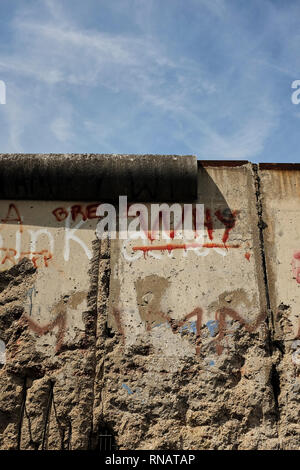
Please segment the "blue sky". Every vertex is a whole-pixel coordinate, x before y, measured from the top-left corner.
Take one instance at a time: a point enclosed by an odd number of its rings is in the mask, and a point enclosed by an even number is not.
[[[292,82],[300,78],[300,2],[295,0],[6,0],[0,0],[0,79],[6,83],[6,105],[0,105],[0,152],[53,153],[132,153],[195,154],[201,159],[243,159],[255,162],[299,162],[300,105],[291,104]]]

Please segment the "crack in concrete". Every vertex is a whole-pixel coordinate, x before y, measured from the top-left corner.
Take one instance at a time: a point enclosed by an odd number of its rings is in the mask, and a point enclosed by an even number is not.
[[[97,271],[97,294],[96,305],[97,313],[96,320],[95,343],[95,370],[93,386],[92,424],[89,439],[89,448],[94,449],[97,444],[99,436],[99,428],[94,421],[95,407],[95,399],[97,395],[97,389],[100,390],[99,395],[99,402],[101,406],[101,413],[100,420],[103,416],[103,407],[102,392],[104,384],[105,360],[106,360],[105,347],[107,320],[106,310],[108,305],[110,289],[110,276],[111,272],[110,261],[110,244],[108,239],[107,242],[99,241]],[[102,338],[103,343],[102,360],[97,371],[97,340]],[[101,261],[105,261],[105,266],[101,268]]]
[[[23,425],[25,410],[27,394],[27,377],[25,376],[23,381],[22,394],[22,398],[20,414],[19,419],[18,427],[17,446],[17,450],[20,450],[21,448],[22,429]]]
[[[50,418],[51,409],[53,400],[53,391],[54,385],[52,381],[50,384],[50,387],[49,394],[46,412],[44,427],[42,443],[42,450],[44,450],[47,448],[45,447],[47,436],[48,426]]]
[[[267,268],[266,255],[265,250],[264,231],[267,227],[267,225],[263,219],[263,210],[261,186],[261,180],[259,174],[259,169],[257,164],[251,164],[254,178],[256,202],[256,206],[258,218],[258,223],[260,246],[260,250],[262,265],[264,284],[268,315],[266,319],[268,335],[268,352],[272,360],[272,365],[269,380],[272,390],[274,399],[275,411],[275,418],[277,429],[277,435],[280,442],[279,430],[280,414],[279,400],[280,390],[280,375],[277,368],[278,357],[276,362],[273,357],[274,350],[279,351],[281,361],[282,357],[282,349],[275,339],[275,332],[274,315],[271,306],[270,293]]]

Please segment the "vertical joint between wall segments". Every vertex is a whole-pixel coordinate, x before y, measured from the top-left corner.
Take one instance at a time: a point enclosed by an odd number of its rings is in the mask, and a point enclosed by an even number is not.
[[[268,311],[272,313],[271,310],[270,294],[269,287],[267,269],[265,249],[264,236],[264,229],[266,228],[266,224],[263,219],[263,212],[261,188],[261,183],[258,171],[258,164],[252,164],[252,168],[254,177],[255,188],[256,204],[258,220],[259,237],[261,258],[265,290],[266,299],[267,307]],[[272,316],[272,327],[273,325],[273,314]]]
[[[105,365],[105,345],[107,325],[107,311],[109,302],[110,286],[111,265],[110,256],[110,243],[109,239],[101,241],[101,246],[100,259],[108,261],[107,262],[101,277],[99,274],[99,278],[101,281],[101,288],[99,285],[99,292],[101,289],[102,299],[102,307],[100,313],[101,316],[100,327],[101,336],[103,337],[103,370],[102,375],[101,394],[102,414],[103,412],[103,406],[102,391],[104,383]]]
[[[95,293],[94,304],[95,313],[94,324],[94,337],[93,372],[93,379],[92,391],[93,395],[91,409],[91,424],[88,442],[88,449],[92,449],[92,440],[94,424],[94,412],[95,390],[95,385],[97,369],[97,333],[98,311],[99,285],[99,267],[101,256],[101,244],[100,240],[96,239],[93,243],[94,255],[92,260],[90,273],[91,273],[92,282],[92,286],[91,290]]]
[[[252,168],[254,177],[257,213],[258,217],[258,223],[260,247],[261,258],[264,282],[266,300],[268,312],[267,318],[268,336],[268,347],[270,356],[272,356],[274,351],[274,346],[276,349],[276,343],[274,340],[274,333],[275,329],[273,312],[271,306],[266,257],[264,237],[264,230],[267,226],[263,219],[263,207],[262,202],[261,181],[259,173],[259,169],[257,164],[252,164]],[[269,380],[273,392],[275,408],[275,420],[278,426],[280,418],[280,414],[278,398],[280,393],[280,377],[275,362],[272,363]],[[278,437],[279,435],[279,428],[277,427]]]
[[[101,413],[103,414],[103,409],[102,390],[104,382],[105,356],[105,328],[107,321],[107,311],[109,299],[110,279],[110,245],[109,240],[99,240],[98,249],[99,257],[98,255],[97,288],[97,317],[96,324],[95,347],[95,372],[93,392],[94,399],[93,408],[92,426],[89,446],[91,449],[95,449],[95,445],[97,445],[98,435],[96,435],[99,423],[95,423],[95,418],[94,413],[96,402],[100,403],[102,407]],[[102,354],[101,362],[102,362],[100,370],[97,362],[99,350]],[[97,399],[97,388],[100,388],[100,392]],[[100,374],[99,370],[103,371]]]

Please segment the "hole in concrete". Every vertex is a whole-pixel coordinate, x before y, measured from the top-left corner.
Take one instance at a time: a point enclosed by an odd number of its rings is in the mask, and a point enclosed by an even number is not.
[[[116,335],[115,334],[112,329],[108,325],[106,321],[104,328],[104,336],[107,338],[112,338]]]
[[[100,451],[104,452],[107,451],[118,450],[118,447],[116,443],[115,437],[111,428],[106,423],[102,423],[99,427],[98,434],[98,440],[97,447]]]
[[[270,376],[270,380],[271,386],[273,390],[275,404],[277,411],[279,408],[279,404],[278,400],[280,393],[280,379],[279,374],[276,368],[275,364],[273,364],[271,370]]]

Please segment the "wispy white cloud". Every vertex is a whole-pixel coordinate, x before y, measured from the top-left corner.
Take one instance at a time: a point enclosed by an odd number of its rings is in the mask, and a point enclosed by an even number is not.
[[[153,0],[117,0],[111,3],[89,0],[80,7],[90,11],[88,22],[80,16],[79,2],[47,0],[37,10],[36,3],[29,0],[16,11],[11,23],[12,43],[9,49],[0,51],[0,74],[7,76],[11,99],[2,118],[8,131],[3,138],[2,147],[12,151],[75,151],[195,153],[202,158],[253,159],[261,155],[280,122],[281,116],[278,100],[278,83],[294,69],[289,51],[297,34],[291,17],[270,1],[264,3],[265,20],[255,22],[255,8],[261,4],[255,1],[249,6],[239,7],[239,1],[227,2],[220,0],[188,0],[183,4],[177,0],[164,3]],[[280,49],[273,49],[272,40],[277,32],[280,36]],[[92,21],[93,11],[99,12],[99,21]],[[121,26],[117,28],[113,20],[118,17]],[[70,14],[72,6],[76,4],[76,14]],[[104,27],[102,15],[108,20]],[[299,10],[294,7],[293,16]],[[253,14],[252,22],[247,18]]]
[[[74,134],[72,128],[73,115],[73,111],[71,107],[66,106],[61,110],[61,114],[55,117],[50,124],[50,128],[55,138],[60,142],[68,142],[73,138]]]

